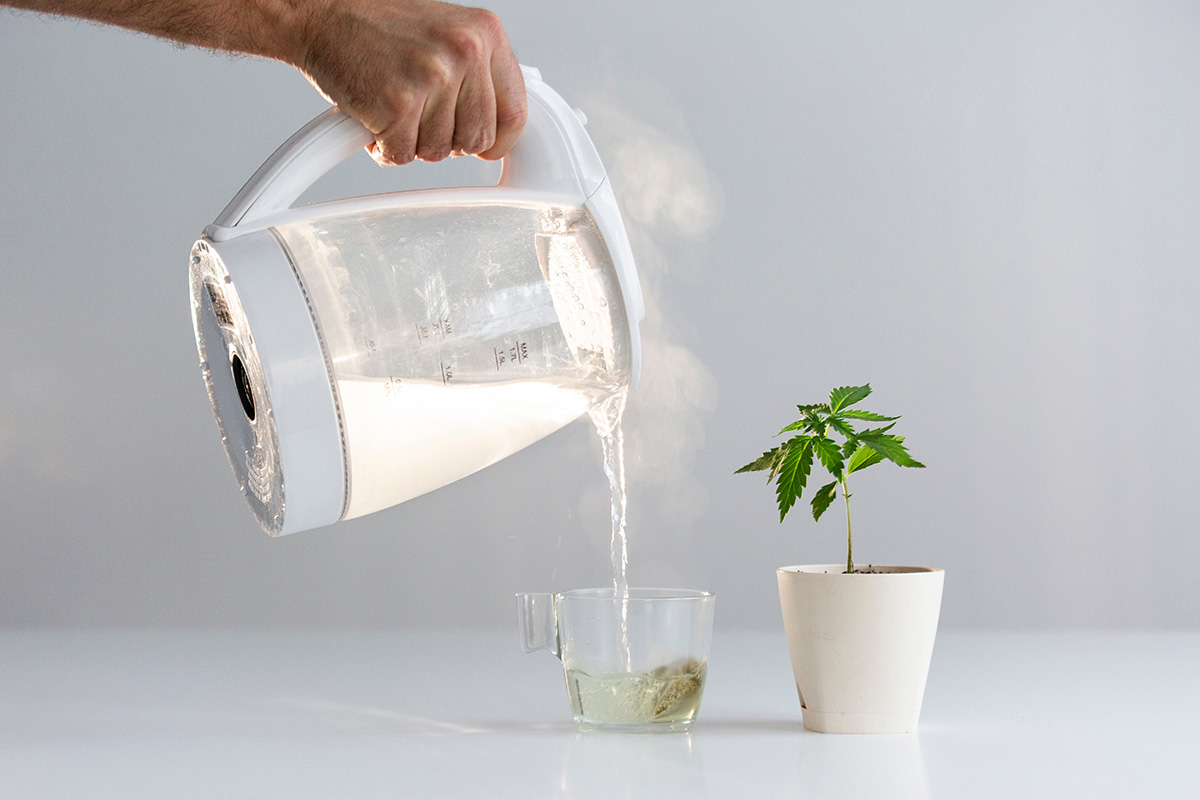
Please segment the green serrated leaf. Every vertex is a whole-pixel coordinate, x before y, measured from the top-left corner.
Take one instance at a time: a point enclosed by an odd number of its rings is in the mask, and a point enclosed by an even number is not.
[[[828,419],[828,425],[847,439],[854,439],[857,435],[853,427],[846,422],[840,415],[831,415]]]
[[[811,508],[814,521],[818,521],[823,514],[829,507],[836,497],[836,493],[837,481],[833,481],[817,490],[811,501]]]
[[[860,386],[848,386],[835,388],[830,395],[829,406],[832,412],[836,413],[861,401],[871,394],[871,388],[869,384]]]
[[[885,459],[884,457],[876,451],[865,445],[859,444],[856,449],[850,457],[846,465],[846,474],[848,475],[871,466]]]
[[[786,441],[779,446],[779,455],[772,470],[768,476],[768,483],[776,479],[778,474],[789,455],[793,450],[802,449],[806,449],[811,447],[811,437],[807,436],[796,436]]]
[[[807,424],[807,429],[817,436],[824,436],[827,429],[827,425],[826,418],[820,414],[823,412],[814,412],[810,411],[805,416],[805,420]]]
[[[852,419],[865,421],[882,422],[892,421],[900,419],[900,416],[891,417],[863,410],[855,409],[844,409],[839,412],[841,416]]]
[[[924,468],[924,465],[912,458],[903,444],[904,437],[888,434],[880,434],[869,438],[865,436],[861,437],[863,444],[876,452],[881,456],[900,466],[907,467]]]
[[[806,418],[792,423],[779,431],[776,435],[781,435],[788,432],[800,430],[808,432],[814,432],[811,421]]]
[[[832,440],[825,437],[813,437],[812,442],[812,449],[827,471],[835,478],[841,478],[844,461],[840,447]]]
[[[816,412],[829,412],[829,406],[823,403],[799,405],[796,407],[802,415],[807,415]]]
[[[780,465],[776,475],[776,493],[781,522],[803,493],[813,460],[812,439],[799,437],[791,441],[797,443],[788,449]]]
[[[776,447],[764,453],[757,459],[735,471],[735,474],[745,473],[755,471],[770,470],[773,472],[781,454],[782,447]]]
[[[858,438],[861,440],[879,436],[885,434],[894,427],[896,423],[894,423],[878,428],[866,429],[858,434]]]

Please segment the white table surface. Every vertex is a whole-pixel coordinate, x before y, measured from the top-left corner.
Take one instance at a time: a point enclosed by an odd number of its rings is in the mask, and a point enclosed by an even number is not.
[[[512,631],[0,631],[0,798],[727,798],[1200,798],[1200,632],[941,632],[935,650],[919,734],[839,737],[803,731],[782,632],[728,632],[717,627],[703,704],[691,733],[670,735],[579,734],[573,729],[559,663],[545,652],[524,656]]]

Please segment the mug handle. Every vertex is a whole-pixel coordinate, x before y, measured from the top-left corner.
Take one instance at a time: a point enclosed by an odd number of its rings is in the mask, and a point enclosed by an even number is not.
[[[555,656],[561,658],[561,648],[558,634],[555,595],[546,593],[522,593],[516,595],[519,626],[522,646],[527,654],[543,649],[551,651]]]
[[[503,162],[498,187],[564,196],[581,204],[597,190],[606,176],[598,154],[585,130],[582,114],[572,109],[557,93],[542,81],[539,70],[521,66],[527,93],[528,116],[524,132]],[[290,137],[254,174],[205,232],[217,242],[239,236],[238,226],[250,228],[261,219],[290,208],[305,190],[352,154],[374,143],[374,134],[336,107],[326,110]]]

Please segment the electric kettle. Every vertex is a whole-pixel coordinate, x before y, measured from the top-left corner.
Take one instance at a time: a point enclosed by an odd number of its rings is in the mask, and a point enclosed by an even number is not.
[[[291,136],[259,169],[192,248],[190,268],[191,311],[203,377],[231,467],[256,520],[272,536],[316,528],[383,509],[446,485],[500,460],[576,419],[599,401],[635,384],[640,370],[639,324],[645,313],[632,253],[611,186],[579,112],[572,109],[531,69],[522,67],[528,95],[528,121],[495,186],[404,191],[293,206],[311,183],[374,140],[369,130],[334,107]]]

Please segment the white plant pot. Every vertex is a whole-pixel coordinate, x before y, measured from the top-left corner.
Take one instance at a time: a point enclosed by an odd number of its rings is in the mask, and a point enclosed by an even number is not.
[[[777,572],[782,612],[805,728],[826,733],[908,733],[916,730],[938,623],[944,575],[942,569],[873,565],[874,574],[845,574],[843,564],[781,567]]]

